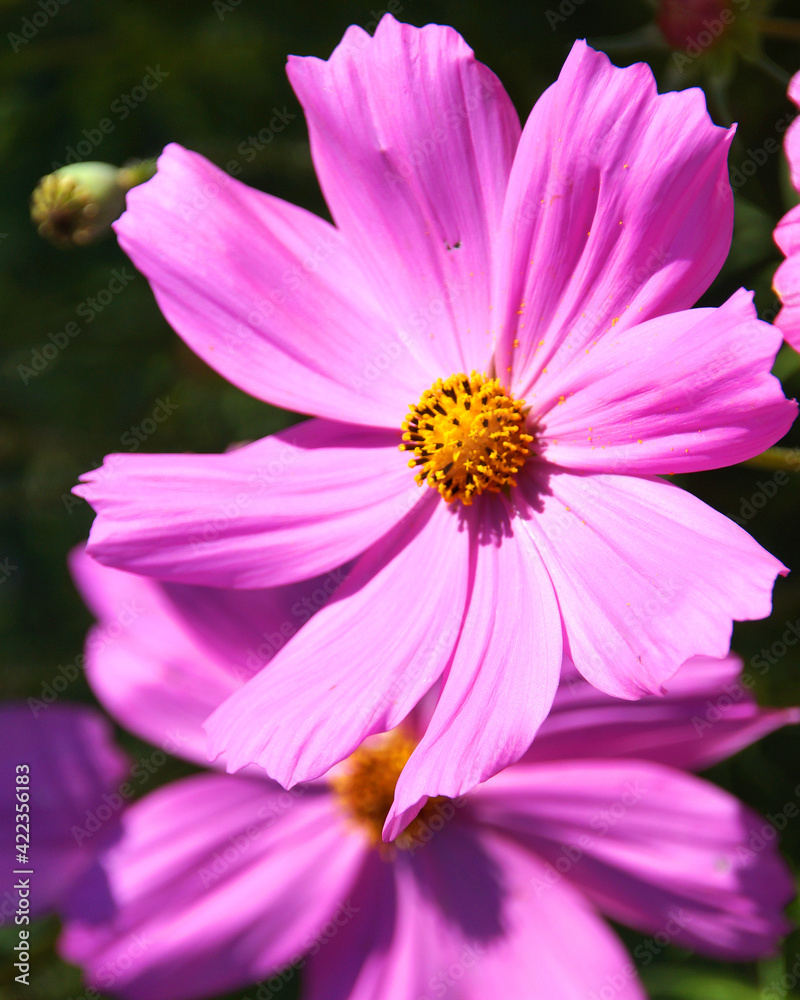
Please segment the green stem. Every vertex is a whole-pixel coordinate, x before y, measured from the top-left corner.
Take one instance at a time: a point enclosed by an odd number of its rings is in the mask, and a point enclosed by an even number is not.
[[[119,178],[120,186],[126,191],[150,179],[155,175],[157,167],[157,162],[155,158],[141,161],[128,163],[120,169]]]
[[[787,88],[791,79],[791,75],[766,55],[763,54],[752,62],[765,72],[769,76],[780,84],[783,89]]]
[[[796,41],[800,41],[800,21],[784,18],[753,15],[752,21],[760,32],[766,36]]]
[[[773,447],[749,460],[745,461],[743,465],[756,468],[794,472],[800,471],[800,449],[796,448]]]

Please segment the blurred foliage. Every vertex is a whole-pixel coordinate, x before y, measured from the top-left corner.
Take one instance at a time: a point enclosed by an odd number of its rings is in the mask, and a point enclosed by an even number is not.
[[[40,240],[28,217],[28,198],[40,178],[72,158],[124,163],[134,157],[153,157],[171,140],[197,150],[230,171],[236,163],[243,181],[326,215],[313,172],[302,115],[283,71],[287,53],[328,56],[349,24],[369,25],[380,11],[351,0],[311,3],[117,0],[71,0],[23,43],[24,26],[40,8],[36,0],[0,0],[0,302],[4,351],[0,371],[0,561],[7,569],[0,584],[0,624],[4,698],[34,696],[79,654],[90,617],[70,584],[64,556],[88,534],[92,512],[68,493],[79,473],[98,465],[107,452],[126,450],[211,452],[276,431],[296,418],[243,395],[206,368],[165,325],[146,282],[132,268],[112,237],[83,250],[60,251]],[[770,320],[777,310],[770,279],[781,258],[769,235],[791,198],[781,154],[773,151],[792,112],[782,85],[754,65],[739,62],[725,93],[695,65],[692,75],[679,73],[668,49],[626,45],[611,54],[618,65],[648,58],[663,88],[708,83],[709,109],[719,124],[740,123],[730,159],[737,195],[736,232],[729,262],[701,304],[718,304],[740,285],[755,289],[761,315]],[[554,80],[574,38],[614,40],[648,27],[654,8],[641,0],[534,0],[496,5],[476,0],[403,0],[402,20],[453,24],[502,79],[524,119],[539,94]],[[791,567],[800,567],[800,476],[777,488],[769,471],[743,466],[679,478],[682,484],[724,513],[742,518],[749,532]],[[748,1000],[793,994],[783,974],[799,960],[800,935],[788,939],[782,956],[763,964],[721,964],[665,947],[641,973],[655,1000]],[[765,704],[800,703],[800,648],[770,654],[789,622],[800,619],[800,574],[778,581],[772,618],[736,626],[734,645],[748,664],[765,649],[773,661],[757,682],[758,695]],[[775,814],[795,798],[798,734],[782,731],[713,770],[711,777],[764,813]],[[4,961],[0,1000],[82,997],[79,972],[60,963],[54,951],[58,923],[51,918],[36,927],[33,986],[16,987]],[[768,38],[763,51],[788,76],[800,66],[800,44]],[[789,396],[800,390],[797,356],[785,347],[777,367]],[[284,107],[297,117],[258,149],[249,141]],[[178,408],[154,433],[137,433],[161,399]],[[783,848],[797,869],[800,858],[800,825],[795,820],[782,835]],[[68,687],[67,698],[93,700],[82,676]],[[140,101],[142,79],[151,72],[164,80]],[[772,5],[776,17],[798,15],[797,4],[789,1]],[[188,772],[178,761],[159,774],[159,782]],[[134,755],[144,749],[129,733],[119,738]],[[783,444],[800,446],[800,431],[794,430]],[[643,939],[622,930],[631,948]],[[0,933],[0,954],[7,955],[8,937]],[[764,505],[754,497],[775,492]],[[283,995],[296,996],[295,983]]]

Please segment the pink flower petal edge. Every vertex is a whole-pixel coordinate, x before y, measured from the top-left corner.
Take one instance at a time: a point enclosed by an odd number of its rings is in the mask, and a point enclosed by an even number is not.
[[[788,343],[796,350],[800,351],[800,206],[795,206],[779,222],[774,234],[775,240],[787,259],[779,266],[774,277],[774,288],[782,301],[782,308],[775,320],[775,325],[779,327]],[[786,131],[785,150],[792,182],[796,190],[800,193],[800,121],[795,119]],[[788,91],[789,99],[800,109],[800,72],[791,79]]]

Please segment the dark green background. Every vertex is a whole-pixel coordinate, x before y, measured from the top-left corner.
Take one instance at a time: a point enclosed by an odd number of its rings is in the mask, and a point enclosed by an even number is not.
[[[155,156],[167,142],[176,140],[229,169],[232,160],[241,164],[240,179],[325,215],[309,155],[304,120],[283,72],[287,53],[328,56],[349,24],[369,25],[382,8],[378,2],[278,3],[243,0],[228,11],[209,2],[70,0],[32,40],[14,52],[8,37],[39,9],[37,2],[0,2],[0,325],[3,348],[0,370],[0,558],[16,568],[0,585],[0,619],[4,698],[33,696],[79,654],[90,616],[73,590],[64,563],[66,552],[88,534],[92,512],[68,496],[78,474],[99,464],[107,452],[131,449],[131,434],[166,397],[177,409],[140,448],[149,451],[222,451],[230,442],[256,438],[283,426],[293,418],[244,395],[208,370],[165,325],[144,279],[138,275],[90,324],[78,309],[108,285],[115,268],[131,267],[112,237],[83,250],[59,251],[39,239],[28,219],[27,201],[37,179],[108,116],[116,126],[86,158],[120,164],[133,157]],[[499,3],[402,1],[401,19],[420,25],[433,21],[454,25],[504,82],[523,119],[540,93],[555,77],[575,37],[607,40],[649,24],[653,9],[640,0],[586,0],[552,29],[545,12],[559,10],[555,0]],[[771,155],[737,191],[737,229],[730,260],[702,304],[719,304],[739,285],[756,289],[760,314],[770,319],[776,307],[770,280],[780,259],[770,231],[790,203],[782,155]],[[653,998],[754,1000],[800,958],[800,935],[787,940],[783,957],[758,964],[722,965],[668,948],[641,972]],[[724,96],[709,103],[717,123],[740,122],[730,164],[738,168],[770,139],[783,137],[775,127],[791,110],[782,85],[753,65],[739,64]],[[714,770],[713,778],[763,812],[776,813],[793,800],[800,756],[797,732],[782,732]],[[51,948],[58,928],[54,919],[37,927],[32,987],[15,987],[10,961],[3,961],[0,999],[81,997],[80,973],[60,963]],[[746,525],[753,535],[791,567],[800,567],[800,478],[796,473]],[[682,478],[682,483],[726,514],[737,514],[773,473],[741,467]],[[748,661],[800,617],[800,574],[778,581],[771,619],[737,626],[734,646]],[[759,681],[758,696],[765,704],[800,704],[800,654],[791,649]],[[72,319],[82,331],[42,372],[24,383],[19,368]],[[124,121],[111,105],[140,82],[150,66],[169,75]],[[669,84],[670,52],[635,46],[610,52],[616,63],[649,60],[664,90]],[[245,154],[243,145],[285,107],[297,116],[260,151]],[[765,51],[788,74],[800,67],[800,44],[769,41]],[[790,396],[800,391],[799,358],[784,347],[776,368]],[[783,848],[796,870],[800,854],[800,821],[793,821],[783,835]],[[677,85],[699,84],[717,94],[698,59],[696,78],[683,73]],[[64,696],[90,702],[92,696],[81,675]],[[153,785],[189,770],[177,761],[161,770]],[[145,745],[122,732],[119,739],[136,755],[147,752]],[[800,15],[797,2],[776,3],[774,14]],[[622,931],[632,948],[641,939]],[[800,445],[795,431],[785,443]],[[11,944],[0,933],[0,951]]]

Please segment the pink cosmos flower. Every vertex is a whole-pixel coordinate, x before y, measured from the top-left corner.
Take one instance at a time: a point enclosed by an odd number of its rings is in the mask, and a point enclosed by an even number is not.
[[[732,133],[712,125],[699,89],[658,96],[649,67],[613,68],[606,56],[576,42],[557,82],[537,102],[523,131],[500,83],[451,28],[402,26],[387,14],[373,37],[351,27],[329,61],[292,57],[288,73],[306,113],[317,172],[336,225],[240,184],[195,154],[170,145],[161,157],[156,178],[132,191],[117,230],[121,244],[149,279],[165,316],[199,355],[243,389],[316,419],[224,455],[113,455],[77,489],[98,511],[88,552],[106,564],[179,582],[238,588],[272,587],[314,576],[353,560],[352,569],[332,600],[251,683],[225,702],[209,720],[210,747],[234,770],[255,762],[286,787],[323,775],[372,734],[396,728],[441,677],[445,683],[426,729],[400,778],[385,834],[394,838],[431,794],[455,797],[522,756],[549,711],[563,663],[572,663],[597,688],[628,700],[658,691],[681,663],[694,654],[726,655],[733,620],[765,617],[779,563],[731,521],[658,476],[732,464],[757,454],[785,434],[797,412],[769,371],[781,337],[756,317],[750,294],[740,290],[719,308],[690,309],[723,264],[730,242],[733,209],[725,159]]]
[[[800,352],[800,204],[786,214],[775,229],[774,238],[787,259],[780,265],[774,277],[774,287],[782,302],[782,308],[775,320],[775,325],[781,329],[787,342]],[[785,150],[789,164],[793,186],[800,192],[800,122],[796,118],[786,131]],[[800,72],[789,82],[788,97],[800,108]]]
[[[501,984],[512,997],[644,997],[633,964],[599,913],[653,935],[658,949],[668,941],[724,959],[747,960],[769,953],[788,926],[780,911],[792,894],[792,879],[776,852],[773,828],[729,795],[685,771],[707,766],[799,715],[797,711],[760,710],[737,679],[739,661],[698,658],[672,678],[665,696],[625,704],[600,693],[574,673],[558,692],[552,712],[526,758],[458,800],[432,799],[398,841],[384,845],[380,835],[397,776],[420,731],[421,711],[414,712],[399,731],[375,738],[324,779],[287,792],[268,779],[211,772],[164,786],[127,809],[122,834],[75,893],[59,948],[67,959],[84,966],[90,986],[133,1000],[174,1000],[207,996],[266,979],[254,996],[261,1000],[302,967],[304,997],[328,1000],[418,1000],[447,993],[457,1000],[481,998]],[[219,591],[163,583],[111,570],[79,554],[72,565],[81,589],[104,627],[126,604],[140,609],[127,631],[112,643],[87,642],[87,677],[103,703],[128,726],[153,740],[178,727],[188,738],[183,746],[200,747],[207,702],[226,697],[251,649],[253,612],[259,600],[267,626],[277,627],[299,593],[267,592]],[[219,642],[212,643],[207,611],[214,606],[228,624]]]
[[[11,702],[0,705],[0,780],[2,784],[2,806],[0,816],[0,927],[8,922],[24,928],[28,921],[16,921],[17,912],[32,919],[63,908],[73,886],[93,863],[97,852],[116,836],[122,800],[118,788],[130,774],[127,756],[114,745],[108,722],[96,710],[84,705],[63,703],[46,706]],[[20,880],[27,881],[28,895],[24,896],[13,885]],[[13,873],[17,870],[33,871],[28,878]]]

